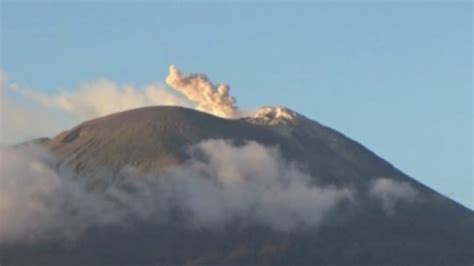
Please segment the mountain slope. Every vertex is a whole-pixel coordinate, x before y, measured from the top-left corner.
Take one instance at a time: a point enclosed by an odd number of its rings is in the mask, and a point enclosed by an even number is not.
[[[330,129],[296,114],[290,125],[277,120],[263,122],[257,113],[255,117],[236,120],[224,119],[203,113],[180,107],[149,107],[115,114],[86,122],[53,138],[48,145],[54,152],[61,155],[61,162],[79,171],[94,172],[99,167],[104,167],[118,171],[124,165],[131,165],[145,171],[156,170],[184,160],[186,156],[186,148],[205,139],[226,139],[240,143],[251,140],[267,145],[277,145],[287,158],[309,164],[312,174],[317,177],[319,182],[328,182],[334,184],[347,182],[360,184],[361,179],[385,176],[400,176],[400,172],[361,145]]]
[[[0,246],[0,262],[6,265],[218,265],[470,265],[474,262],[474,213],[412,179],[358,143],[333,130],[288,109],[280,107],[266,107],[257,112],[254,116],[235,120],[224,119],[192,110],[178,107],[149,107],[114,114],[85,122],[42,143],[57,156],[56,169],[69,169],[82,178],[90,190],[101,191],[128,181],[120,176],[125,166],[132,167],[144,175],[152,173],[159,179],[159,174],[174,166],[185,164],[189,159],[189,148],[208,139],[224,139],[240,147],[251,140],[270,147],[277,146],[286,160],[296,162],[308,171],[315,185],[323,187],[348,188],[355,192],[356,204],[338,206],[330,218],[316,230],[304,229],[287,232],[278,232],[261,224],[239,227],[228,224],[218,230],[182,227],[179,216],[174,223],[160,224],[142,222],[125,229],[121,227],[93,228],[75,242],[54,241],[38,244],[20,244]],[[384,198],[370,197],[375,183],[382,178],[386,182],[398,182],[417,191],[417,200],[396,205],[396,211],[387,213],[381,204]]]

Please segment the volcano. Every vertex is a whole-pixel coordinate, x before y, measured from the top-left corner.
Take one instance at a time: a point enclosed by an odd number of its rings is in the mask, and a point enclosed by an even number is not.
[[[277,150],[282,161],[294,165],[310,179],[306,184],[310,187],[329,188],[333,191],[350,191],[350,195],[333,206],[316,226],[301,225],[282,230],[265,223],[246,222],[246,215],[232,217],[215,226],[186,226],[189,217],[176,206],[164,223],[148,219],[132,220],[126,226],[94,225],[73,239],[50,238],[36,241],[0,243],[0,265],[7,265],[418,265],[472,265],[474,261],[474,212],[431,189],[405,174],[357,142],[332,129],[284,107],[263,107],[252,116],[236,119],[226,119],[182,107],[158,106],[124,111],[84,122],[50,139],[37,140],[25,145],[39,146],[52,154],[55,159],[49,164],[54,171],[67,171],[72,174],[60,178],[78,179],[88,192],[101,195],[112,188],[127,190],[130,183],[148,182],[184,165],[189,165],[197,156],[194,148],[207,141],[223,140],[233,147],[245,147],[249,143]],[[290,198],[288,212],[273,219],[291,220],[293,202]],[[283,183],[292,181],[291,171],[285,171]],[[315,202],[305,202],[310,213],[313,205],[320,204],[315,196]],[[268,205],[254,205],[251,211],[260,212],[259,207]],[[123,170],[131,167],[133,174]],[[154,208],[154,203],[145,208]]]

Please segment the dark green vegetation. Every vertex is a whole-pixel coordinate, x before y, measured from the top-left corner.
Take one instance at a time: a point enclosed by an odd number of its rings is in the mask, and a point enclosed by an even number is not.
[[[87,180],[88,188],[99,191],[114,183],[124,182],[119,179],[103,180],[97,169],[106,169],[112,173],[118,174],[124,165],[131,165],[143,172],[158,172],[172,165],[187,161],[187,150],[191,145],[207,139],[225,139],[239,145],[251,140],[270,146],[278,146],[286,159],[306,165],[316,184],[322,186],[348,187],[360,193],[360,202],[355,206],[342,206],[324,223],[316,229],[303,228],[287,232],[278,232],[264,226],[240,227],[231,224],[217,230],[201,229],[189,229],[181,224],[186,217],[177,217],[175,222],[167,224],[134,224],[127,227],[103,227],[93,228],[76,241],[50,241],[41,243],[0,245],[0,262],[2,266],[17,265],[398,265],[472,265],[474,261],[474,215],[472,211],[435,192],[407,176],[356,142],[331,129],[300,116],[275,123],[253,118],[228,120],[191,110],[177,107],[150,107],[115,114],[86,122],[49,140],[39,141],[60,158],[56,167],[70,168]],[[395,212],[390,215],[383,211],[377,203],[365,195],[372,181],[380,177],[387,177],[394,180],[408,182],[419,191],[419,200],[398,206]]]

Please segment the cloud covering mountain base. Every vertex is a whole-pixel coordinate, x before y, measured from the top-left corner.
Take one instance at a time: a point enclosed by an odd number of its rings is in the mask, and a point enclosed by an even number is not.
[[[52,167],[55,163],[55,157],[44,149],[36,146],[0,149],[0,178],[0,242],[33,242],[51,239],[77,239],[90,228],[101,226],[132,226],[134,221],[150,223],[162,223],[173,222],[178,212],[187,227],[217,230],[230,223],[238,221],[240,226],[267,226],[277,231],[284,232],[306,227],[316,229],[343,205],[355,206],[358,192],[349,188],[321,187],[314,184],[314,179],[295,163],[284,160],[276,148],[266,147],[255,142],[237,146],[222,140],[208,140],[191,147],[188,152],[191,159],[184,164],[171,167],[159,175],[140,175],[130,167],[124,167],[122,182],[111,185],[104,191],[96,191],[86,188],[85,177],[77,176],[66,169],[57,170]],[[372,195],[375,199],[382,199],[384,207],[389,206],[392,213],[397,202],[406,199],[413,200],[416,194],[409,184],[381,179],[374,184]]]

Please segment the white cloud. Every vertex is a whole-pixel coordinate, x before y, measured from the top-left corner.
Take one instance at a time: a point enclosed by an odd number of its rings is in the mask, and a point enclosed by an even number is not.
[[[170,209],[177,208],[185,214],[187,226],[214,229],[227,224],[237,218],[242,222],[241,226],[258,225],[268,226],[279,231],[286,231],[304,227],[317,227],[343,202],[352,200],[351,190],[331,187],[319,187],[312,184],[310,176],[299,169],[293,164],[282,159],[277,150],[252,142],[240,147],[218,140],[210,140],[196,145],[190,150],[191,160],[184,164],[170,168],[158,176],[142,176],[138,179],[134,171],[123,171],[129,174],[126,184],[112,186],[105,191],[97,192],[85,189],[85,184],[78,182],[88,177],[75,178],[65,169],[58,171],[49,167],[54,164],[54,159],[47,151],[32,147],[0,150],[0,242],[35,241],[51,238],[72,239],[78,237],[90,227],[108,225],[120,226],[137,219],[147,222],[165,222],[170,219]]]
[[[65,172],[60,176],[50,167],[55,159],[46,151],[36,147],[24,147],[19,149],[0,149],[0,242],[21,241],[35,241],[39,239],[56,238],[63,238],[72,239],[92,225],[107,223],[118,220],[115,212],[110,212],[111,204],[91,193],[87,193],[80,184],[71,181]]]
[[[212,140],[201,143],[194,148],[202,159],[195,155],[191,164],[179,167],[168,173],[173,177],[168,185],[183,192],[186,196],[181,199],[183,205],[191,214],[197,226],[207,226],[212,227],[237,217],[245,221],[267,225],[279,230],[290,230],[298,226],[318,226],[328,214],[342,201],[351,199],[353,193],[347,189],[339,189],[332,187],[319,187],[311,184],[312,177],[298,168],[293,164],[284,160],[276,149],[267,148],[255,142],[251,142],[241,147],[235,147],[222,140]],[[188,178],[193,175],[193,179]]]
[[[371,196],[376,199],[379,200],[383,208],[389,215],[393,215],[395,211],[397,204],[405,202],[405,203],[409,203],[415,201],[417,197],[418,193],[416,189],[407,182],[397,181],[392,179],[386,178],[381,178],[376,180],[371,184],[370,193]]]
[[[39,137],[52,136],[69,127],[73,126],[75,121],[63,113],[54,112],[36,103],[24,98],[13,96],[19,96],[12,93],[11,88],[14,86],[8,82],[4,74],[0,73],[0,144],[13,143]]]
[[[221,84],[215,86],[202,74],[183,75],[174,66],[170,66],[170,72],[166,80],[172,89],[160,84],[153,84],[140,88],[130,85],[121,85],[105,79],[87,83],[75,89],[62,90],[49,94],[30,89],[8,81],[4,73],[0,71],[1,128],[0,143],[10,143],[37,137],[50,137],[82,121],[117,112],[140,107],[163,105],[171,105],[192,108],[219,116],[229,118],[238,116],[238,111],[233,97],[229,95],[229,86]]]
[[[70,114],[80,120],[89,119],[125,110],[147,106],[160,105],[167,105],[190,106],[189,102],[178,95],[172,93],[162,86],[155,84],[150,85],[140,89],[134,87],[130,85],[119,85],[107,80],[100,80],[98,81],[86,84],[75,90],[64,90],[52,95],[47,95],[17,86],[15,90],[27,98],[43,105],[43,106],[60,110]]]

